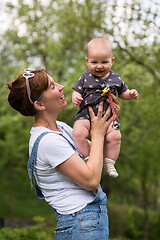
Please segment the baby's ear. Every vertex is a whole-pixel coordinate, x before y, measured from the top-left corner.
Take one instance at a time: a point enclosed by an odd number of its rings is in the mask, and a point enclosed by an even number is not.
[[[89,58],[85,57],[87,63],[88,63],[88,59]]]
[[[115,58],[116,57],[112,57],[112,64],[114,62]]]

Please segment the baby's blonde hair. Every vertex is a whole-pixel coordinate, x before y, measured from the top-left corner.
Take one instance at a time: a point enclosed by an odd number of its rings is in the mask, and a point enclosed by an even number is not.
[[[96,44],[97,48],[99,46],[105,45],[109,48],[111,49],[111,53],[113,57],[113,49],[111,41],[107,38],[105,37],[96,37],[92,39],[88,42],[86,49],[87,55],[88,58],[89,52],[89,48],[95,46]]]

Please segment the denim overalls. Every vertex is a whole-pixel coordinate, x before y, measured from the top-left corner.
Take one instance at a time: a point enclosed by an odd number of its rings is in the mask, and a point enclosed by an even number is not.
[[[56,215],[57,221],[57,227],[54,232],[54,239],[57,240],[108,240],[109,231],[108,228],[108,218],[106,205],[107,201],[106,194],[102,190],[100,184],[97,191],[95,194],[95,198],[93,202],[89,204],[81,210],[72,214],[64,215],[60,214],[54,209]],[[34,165],[37,154],[38,144],[42,137],[48,133],[53,133],[51,132],[43,132],[36,140],[33,146],[31,154],[28,163],[28,173],[31,180],[31,185],[35,188],[37,197],[43,199],[44,197],[41,191],[35,183],[33,173],[34,169]],[[61,134],[70,144],[74,150],[78,149],[62,134]],[[70,133],[66,133],[71,137]],[[63,130],[67,130],[63,128]],[[59,127],[62,128],[62,126]],[[55,133],[57,132],[52,132]]]

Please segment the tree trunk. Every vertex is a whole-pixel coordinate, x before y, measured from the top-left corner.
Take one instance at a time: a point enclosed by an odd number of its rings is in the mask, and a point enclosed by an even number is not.
[[[145,180],[143,178],[142,183],[142,195],[143,201],[142,201],[144,213],[144,240],[149,240],[149,225],[148,218],[149,220],[148,213],[148,194]]]

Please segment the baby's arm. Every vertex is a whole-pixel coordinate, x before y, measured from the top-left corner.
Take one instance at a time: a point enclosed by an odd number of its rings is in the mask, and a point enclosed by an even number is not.
[[[135,99],[137,100],[139,96],[139,95],[136,89],[134,89],[128,90],[130,89],[127,90],[120,95],[119,97],[124,100],[128,100]]]
[[[78,92],[75,90],[73,90],[72,97],[72,102],[75,107],[79,107],[79,106],[83,100],[82,95]]]

